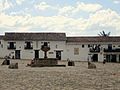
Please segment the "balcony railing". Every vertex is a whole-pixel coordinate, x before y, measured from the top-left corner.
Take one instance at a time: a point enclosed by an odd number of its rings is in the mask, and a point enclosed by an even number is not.
[[[117,49],[104,49],[104,52],[120,52],[120,48],[115,48]]]
[[[94,53],[95,51],[97,53],[98,52],[99,54],[100,50],[101,49],[90,49],[89,51]]]

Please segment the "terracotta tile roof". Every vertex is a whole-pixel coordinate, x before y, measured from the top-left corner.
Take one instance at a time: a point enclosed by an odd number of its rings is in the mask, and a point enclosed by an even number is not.
[[[54,41],[66,41],[66,34],[64,33],[5,33],[4,41],[5,40],[40,40],[43,41],[41,40]]]
[[[24,40],[25,42],[25,40],[40,41],[44,40],[43,41],[45,40],[48,41],[60,41],[75,42],[120,42],[120,36],[113,36],[107,37],[93,36],[88,36],[90,37],[86,36],[82,37],[83,36],[79,37],[66,37],[66,34],[64,33],[5,33],[5,36],[2,36],[1,34],[0,39],[9,40],[21,40],[19,41]]]
[[[94,37],[67,37],[67,42],[120,42],[120,36],[116,36],[108,37],[101,37],[98,36]]]

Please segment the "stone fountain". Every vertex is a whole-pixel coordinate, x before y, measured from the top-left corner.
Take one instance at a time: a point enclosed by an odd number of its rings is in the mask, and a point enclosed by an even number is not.
[[[41,46],[41,49],[44,53],[44,58],[34,59],[33,63],[34,61],[34,63],[30,65],[33,67],[42,67],[49,66],[47,67],[58,66],[66,66],[64,65],[58,65],[58,59],[56,58],[48,58],[47,53],[50,49],[50,45],[47,45],[45,44]]]
[[[44,51],[44,59],[45,59],[49,58],[47,57],[47,53],[50,49],[50,46],[48,45],[42,45],[41,48],[42,51]]]

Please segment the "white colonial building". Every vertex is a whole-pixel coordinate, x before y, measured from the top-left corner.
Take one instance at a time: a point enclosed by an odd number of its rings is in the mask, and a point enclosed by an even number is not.
[[[91,56],[92,61],[98,61],[102,62],[105,58],[108,62],[120,62],[120,37],[118,36],[113,36],[107,37],[99,36],[93,37],[95,36],[85,37],[67,37],[65,33],[4,33],[6,34],[2,36],[1,34],[0,39],[0,57],[3,58],[6,56],[9,56],[10,58],[21,59],[27,59],[40,58],[44,58],[44,53],[41,49],[42,44],[43,45],[50,46],[50,50],[47,52],[48,58],[57,58],[60,60],[67,60],[67,59],[75,61],[87,61]]]

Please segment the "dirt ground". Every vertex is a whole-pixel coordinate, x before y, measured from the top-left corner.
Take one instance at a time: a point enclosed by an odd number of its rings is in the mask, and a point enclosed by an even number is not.
[[[97,67],[97,69],[88,69],[87,62],[75,62],[75,66],[67,66],[67,62],[64,61],[64,62],[59,61],[59,64],[66,64],[66,67],[26,67],[27,63],[31,62],[27,60],[11,60],[11,62],[18,62],[19,68],[17,69],[8,69],[8,65],[0,65],[0,90],[120,90],[120,63],[107,63],[104,65],[101,63],[95,63],[95,64]],[[3,59],[0,59],[0,63],[2,63]]]

